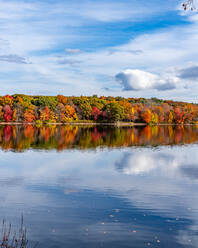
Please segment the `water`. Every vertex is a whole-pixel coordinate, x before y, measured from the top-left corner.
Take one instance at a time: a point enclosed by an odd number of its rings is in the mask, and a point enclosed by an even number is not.
[[[192,126],[182,127],[175,127],[171,126],[132,128],[53,126],[49,127],[18,126],[0,126],[0,211],[0,218],[13,223],[13,228],[20,224],[20,217],[23,213],[30,243],[39,242],[38,247],[58,248],[83,247],[93,248],[102,247],[114,248],[135,247],[175,247],[198,247],[198,145],[198,129]]]

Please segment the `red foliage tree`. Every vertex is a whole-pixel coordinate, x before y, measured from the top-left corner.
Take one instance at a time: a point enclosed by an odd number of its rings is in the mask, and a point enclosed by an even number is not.
[[[184,114],[180,108],[178,107],[176,107],[174,111],[175,117],[175,122],[178,124],[183,124],[183,118]]]
[[[4,118],[6,122],[7,122],[11,121],[12,117],[12,112],[13,112],[10,107],[9,105],[5,105],[3,111],[4,109]]]
[[[49,120],[50,114],[50,110],[48,106],[46,106],[45,109],[46,120]]]
[[[13,100],[14,98],[11,96],[7,94],[7,95],[4,96],[8,98],[9,98]]]
[[[101,115],[101,111],[96,107],[93,107],[92,110],[92,116],[95,121],[98,120],[99,116]]]

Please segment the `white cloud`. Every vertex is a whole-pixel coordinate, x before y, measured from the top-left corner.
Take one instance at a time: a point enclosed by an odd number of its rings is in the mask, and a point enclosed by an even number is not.
[[[50,12],[62,15],[74,17],[78,17],[83,23],[92,21],[99,22],[107,23],[112,22],[117,22],[126,20],[137,23],[138,22],[159,15],[163,12],[164,13],[172,7],[173,11],[176,4],[169,0],[160,2],[160,5],[156,4],[155,0],[150,1],[146,3],[144,0],[134,0],[130,1],[126,0],[121,1],[107,0],[97,0],[93,1],[89,0],[76,1],[70,2],[65,9],[65,3],[58,2],[53,5],[54,9]]]
[[[124,90],[142,90],[151,89],[164,90],[168,90],[176,88],[175,84],[177,80],[176,78],[172,78],[172,80],[164,79],[161,78],[157,75],[151,73],[136,69],[129,69],[122,72],[121,72],[116,75],[116,79],[120,82],[123,87]]]

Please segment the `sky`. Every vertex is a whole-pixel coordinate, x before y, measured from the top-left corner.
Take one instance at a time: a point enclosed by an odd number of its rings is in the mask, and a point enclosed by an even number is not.
[[[99,95],[112,96],[158,98],[197,102],[198,80],[198,11],[183,11],[180,0],[75,0],[39,0],[35,1],[29,0],[0,0],[0,95],[21,93],[35,95],[91,95],[95,94]]]

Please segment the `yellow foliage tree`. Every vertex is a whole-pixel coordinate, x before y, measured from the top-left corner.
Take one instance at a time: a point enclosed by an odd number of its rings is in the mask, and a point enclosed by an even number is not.
[[[168,123],[171,123],[169,124],[173,123],[174,116],[172,112],[173,111],[170,111],[168,121]]]
[[[61,120],[64,122],[70,122],[76,120],[78,120],[78,117],[76,113],[75,108],[69,105],[66,105],[65,107],[65,111],[64,115],[62,112]]]

